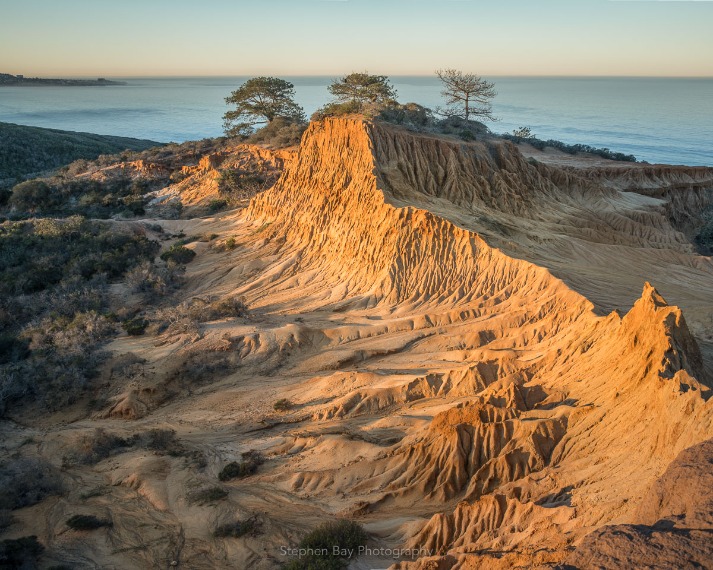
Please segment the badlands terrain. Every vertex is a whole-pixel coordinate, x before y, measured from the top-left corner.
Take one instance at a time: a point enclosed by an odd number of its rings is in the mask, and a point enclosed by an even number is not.
[[[298,148],[276,151],[253,146],[227,147],[184,166],[184,177],[157,191],[144,220],[119,222],[169,247],[180,236],[212,236],[185,244],[198,255],[187,265],[184,284],[165,301],[177,309],[174,326],[113,338],[90,412],[82,402],[50,415],[25,408],[1,423],[3,457],[41,458],[61,473],[64,491],[16,511],[2,538],[36,535],[45,549],[38,563],[41,568],[277,568],[291,560],[283,552],[324,521],[349,518],[368,531],[371,553],[351,560],[352,569],[645,568],[713,568],[713,376],[713,262],[697,237],[713,211],[713,169],[615,162],[533,149],[488,136],[471,143],[348,116],[311,123]],[[268,187],[238,208],[200,217],[189,216],[216,197],[215,179],[227,165],[263,172]],[[128,439],[151,430],[174,430],[172,454],[155,451],[156,445],[126,445],[93,461],[71,460],[99,436]],[[248,307],[245,315],[181,322],[182,311],[236,297]],[[115,303],[150,317],[140,295],[121,282],[110,285]],[[218,475],[229,462],[246,462],[259,455],[263,460],[249,476],[221,481]],[[217,526],[237,520],[251,520],[255,530],[239,538],[213,536]],[[93,515],[112,524],[92,531],[68,528],[64,521],[74,514]],[[118,168],[136,178],[153,176],[162,165],[134,162],[106,168],[101,177]],[[183,213],[177,220],[163,214],[180,201]]]

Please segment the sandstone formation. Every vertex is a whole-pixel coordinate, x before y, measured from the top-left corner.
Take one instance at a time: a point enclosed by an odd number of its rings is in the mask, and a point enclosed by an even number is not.
[[[208,465],[198,474],[177,458],[158,458],[133,450],[87,467],[68,467],[76,480],[112,485],[93,506],[111,509],[115,525],[104,542],[58,533],[60,516],[78,496],[44,507],[44,532],[62,559],[83,566],[152,567],[175,563],[190,568],[273,568],[286,560],[278,550],[326,518],[355,517],[371,534],[374,546],[429,551],[420,558],[362,557],[352,568],[445,569],[488,568],[544,568],[707,567],[713,556],[711,498],[713,415],[710,385],[713,350],[713,264],[690,242],[713,199],[713,169],[635,165],[567,166],[527,159],[514,144],[495,139],[467,143],[349,117],[310,124],[297,153],[283,156],[252,147],[204,158],[180,181],[159,192],[195,205],[211,194],[209,178],[226,165],[254,164],[281,175],[273,186],[253,198],[245,209],[206,219],[161,221],[166,230],[217,234],[218,245],[232,238],[235,247],[212,249],[198,242],[180,299],[241,297],[250,309],[249,317],[209,320],[198,327],[117,339],[109,347],[116,355],[132,353],[146,360],[142,373],[109,382],[107,407],[94,418],[58,428],[43,453],[58,458],[77,436],[99,425],[121,431],[168,424],[186,443],[204,448]],[[221,467],[252,449],[268,458],[254,476],[224,484],[230,495],[212,507],[189,502],[190,491],[214,481]],[[212,538],[210,528],[235,514],[260,516],[262,535],[238,540]],[[279,398],[291,401],[287,412],[272,409]],[[154,529],[139,537],[136,520]]]

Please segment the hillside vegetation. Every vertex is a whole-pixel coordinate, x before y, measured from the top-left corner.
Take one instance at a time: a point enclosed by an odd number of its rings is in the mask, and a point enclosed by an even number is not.
[[[128,150],[140,151],[163,144],[148,140],[42,128],[0,122],[0,188],[11,186],[21,179],[68,164],[77,159],[95,159],[103,154],[113,154]]]

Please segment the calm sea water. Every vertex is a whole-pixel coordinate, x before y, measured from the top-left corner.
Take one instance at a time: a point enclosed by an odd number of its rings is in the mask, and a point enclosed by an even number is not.
[[[650,162],[713,166],[713,79],[492,77],[498,92],[493,108],[500,121],[487,124],[494,132],[509,132],[520,126],[529,126],[540,139],[552,138],[571,143],[582,143],[627,153]],[[222,116],[226,109],[224,98],[246,78],[122,78],[129,85],[109,87],[0,87],[0,121],[45,127],[177,142],[221,135]],[[391,77],[402,102],[412,101],[431,107],[442,104],[438,80],[430,77]],[[309,115],[330,98],[326,88],[332,77],[294,77],[289,79],[295,84],[297,100]]]

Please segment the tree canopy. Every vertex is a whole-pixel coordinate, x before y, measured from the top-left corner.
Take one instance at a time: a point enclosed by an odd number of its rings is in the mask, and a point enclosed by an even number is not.
[[[492,100],[496,94],[494,83],[490,82],[475,74],[467,73],[453,69],[442,69],[435,72],[445,87],[441,93],[446,100],[447,109],[439,111],[446,116],[457,116],[463,118],[467,121],[472,117],[480,117],[491,120],[496,120],[492,113]]]
[[[278,78],[261,76],[249,79],[229,96],[225,100],[227,104],[237,106],[234,110],[227,111],[224,115],[224,131],[229,136],[246,136],[251,134],[255,125],[272,123],[276,118],[281,118],[296,122],[304,122],[304,111],[294,100],[294,84]]]
[[[385,104],[393,102],[398,94],[395,89],[390,83],[387,76],[379,75],[372,75],[365,72],[361,73],[352,73],[334,81],[328,87],[329,92],[341,103],[349,103],[349,102],[361,104],[374,103]]]

